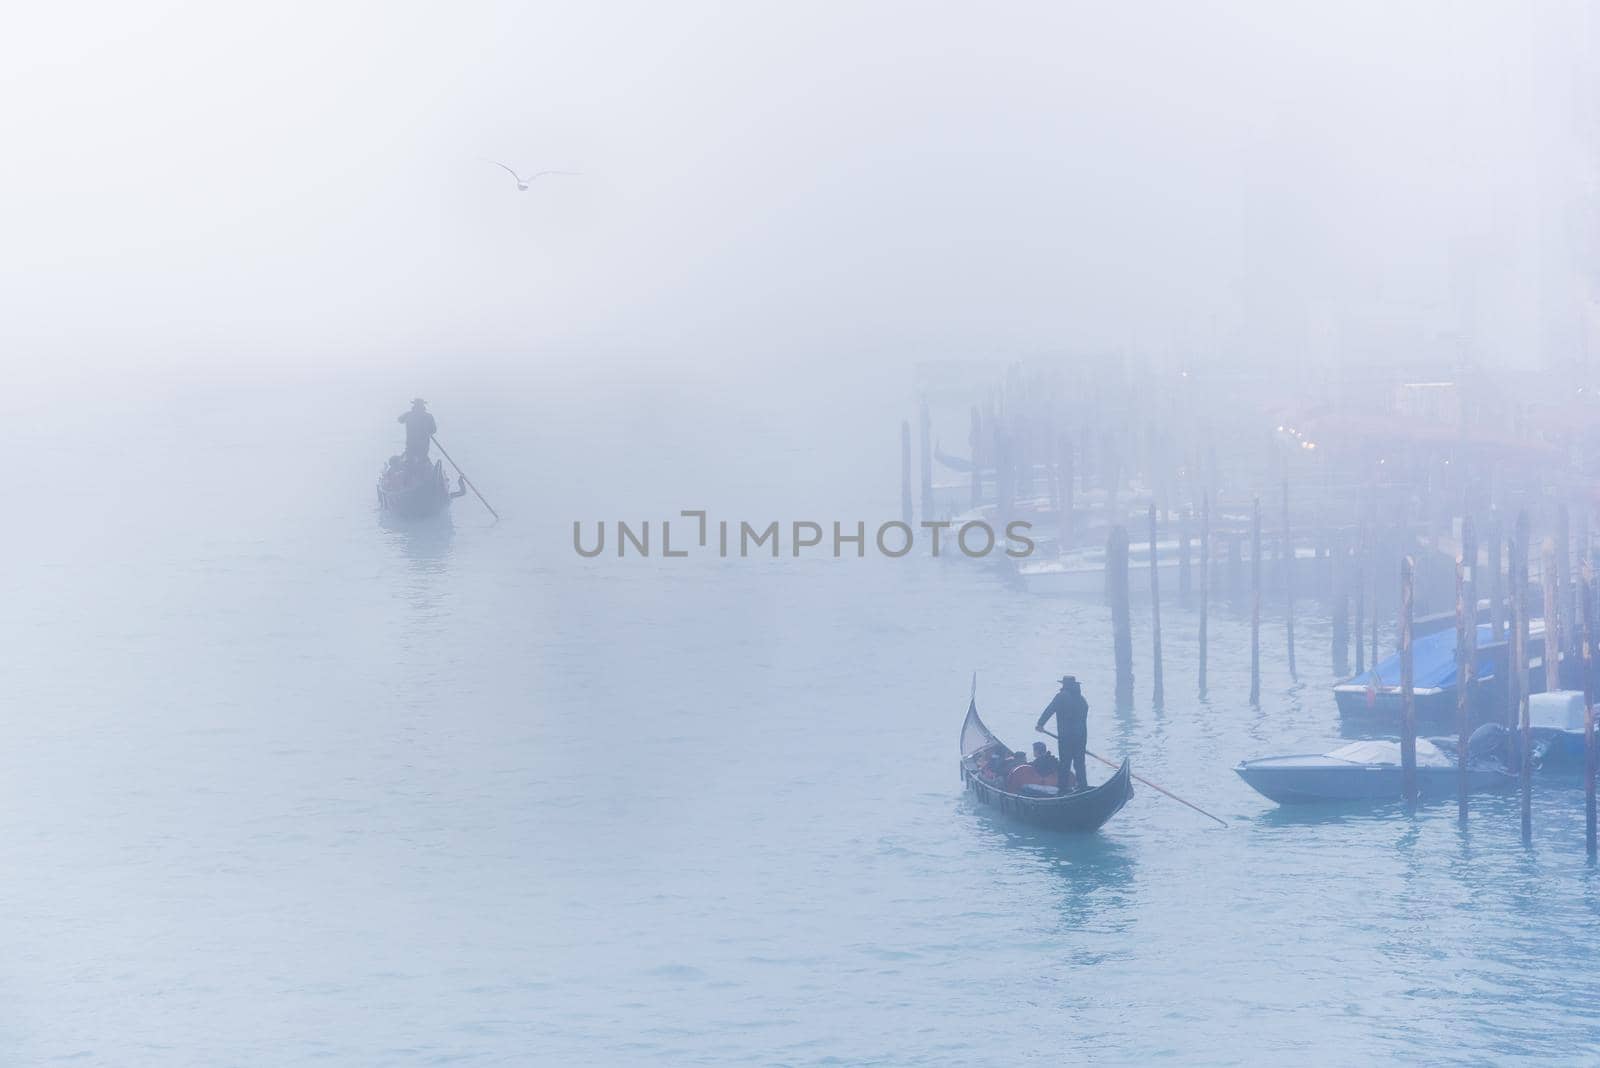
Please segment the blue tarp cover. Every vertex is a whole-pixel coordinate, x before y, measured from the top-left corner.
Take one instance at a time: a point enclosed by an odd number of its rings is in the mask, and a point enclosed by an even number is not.
[[[1455,686],[1457,681],[1456,646],[1456,631],[1446,628],[1413,641],[1413,686],[1418,689],[1431,688],[1445,689]],[[1375,671],[1378,687],[1398,687],[1400,683],[1400,658],[1398,652],[1376,664],[1374,669],[1355,676],[1348,682],[1363,686],[1372,686]],[[1491,625],[1480,623],[1477,627],[1477,679],[1489,678],[1493,673],[1493,659],[1486,647],[1492,643]]]

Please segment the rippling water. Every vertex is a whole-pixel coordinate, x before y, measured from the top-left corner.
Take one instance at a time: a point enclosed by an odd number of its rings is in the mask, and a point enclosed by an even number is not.
[[[1298,683],[1287,677],[1280,620],[1269,614],[1262,708],[1248,707],[1248,620],[1225,603],[1214,618],[1210,700],[1194,699],[1195,617],[1172,601],[1164,609],[1168,707],[1150,709],[1147,605],[1135,621],[1139,707],[1112,712],[1108,616],[1100,604],[1028,599],[982,567],[939,560],[578,560],[569,543],[572,519],[659,519],[698,506],[730,520],[895,518],[902,381],[761,394],[709,381],[635,386],[491,376],[467,392],[433,369],[441,437],[506,518],[496,526],[467,498],[449,525],[386,528],[372,505],[371,477],[399,437],[393,418],[417,386],[385,374],[296,382],[189,380],[97,407],[44,395],[10,403],[21,447],[12,490],[27,504],[0,537],[8,560],[6,744],[0,748],[0,923],[7,1062],[222,1064],[634,1063],[839,1065],[992,1063],[1593,1062],[1600,1028],[1591,955],[1600,931],[1596,873],[1583,854],[1581,791],[1539,783],[1532,848],[1520,844],[1514,797],[1477,799],[1466,831],[1449,803],[1423,809],[1282,811],[1244,787],[1229,769],[1241,757],[1319,749],[1337,736],[1326,619],[1302,604]],[[1225,830],[1145,788],[1099,836],[1058,838],[1004,822],[963,798],[956,746],[972,670],[989,726],[1020,748],[1063,671],[1079,674],[1091,703],[1091,746],[1223,815]]]

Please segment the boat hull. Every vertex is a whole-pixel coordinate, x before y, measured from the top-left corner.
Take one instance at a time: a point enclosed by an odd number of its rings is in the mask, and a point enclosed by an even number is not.
[[[380,475],[376,489],[379,506],[385,512],[402,519],[427,519],[448,509],[451,498],[442,470],[442,465],[436,462],[429,474],[415,482],[397,487],[393,482]]]
[[[963,761],[961,772],[967,790],[980,802],[1008,816],[1044,829],[1080,833],[1096,831],[1121,810],[1132,795],[1130,763],[1126,758],[1116,772],[1104,783],[1088,789],[1053,797],[1037,797],[1011,793],[988,784]]]
[[[1236,773],[1257,792],[1280,804],[1298,804],[1336,802],[1374,802],[1400,800],[1404,795],[1403,769],[1395,765],[1350,765],[1343,767],[1272,765],[1265,761],[1246,761],[1235,767]],[[1458,768],[1418,767],[1416,771],[1418,792],[1423,797],[1454,797],[1458,790]],[[1468,791],[1477,792],[1505,789],[1516,785],[1516,777],[1498,768],[1468,768]]]

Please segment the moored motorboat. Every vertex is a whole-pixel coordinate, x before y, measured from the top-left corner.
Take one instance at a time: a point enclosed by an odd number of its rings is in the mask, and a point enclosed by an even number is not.
[[[1583,772],[1586,767],[1584,694],[1578,691],[1560,690],[1531,695],[1528,700],[1532,767],[1557,774]],[[1520,738],[1513,733],[1511,741],[1515,760],[1515,746],[1520,745]]]
[[[1412,644],[1414,709],[1419,723],[1454,725],[1458,712],[1456,648],[1455,629],[1444,629],[1416,638]],[[1398,725],[1403,697],[1400,685],[1400,656],[1396,652],[1370,669],[1333,686],[1340,716],[1361,720],[1375,720],[1392,730]],[[1469,710],[1476,721],[1501,718],[1506,705],[1510,657],[1508,640],[1494,641],[1490,624],[1477,624],[1476,663]],[[1543,691],[1544,620],[1532,619],[1529,624],[1527,677],[1531,692]]]
[[[1102,826],[1124,806],[1132,795],[1131,764],[1126,758],[1106,783],[1061,794],[1054,785],[1021,781],[1029,776],[1014,773],[1001,780],[993,771],[993,755],[1012,752],[979,719],[974,700],[970,705],[961,735],[961,776],[966,788],[977,800],[1015,818],[1046,829],[1068,831],[1094,831]],[[1032,770],[1025,763],[1012,772]]]
[[[1252,789],[1281,804],[1339,801],[1397,801],[1405,795],[1400,742],[1394,740],[1376,739],[1353,742],[1326,753],[1269,757],[1240,762],[1234,770]],[[1516,778],[1499,758],[1503,745],[1503,728],[1485,724],[1468,741],[1467,789],[1474,792],[1504,788],[1515,784]],[[1455,757],[1427,738],[1417,738],[1416,784],[1420,796],[1453,796],[1459,788],[1459,771]]]

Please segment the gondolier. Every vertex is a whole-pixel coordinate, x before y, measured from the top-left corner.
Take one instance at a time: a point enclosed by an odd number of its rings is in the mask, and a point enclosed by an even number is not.
[[[411,409],[399,416],[397,421],[406,426],[406,439],[405,458],[408,463],[427,462],[429,455],[429,447],[432,437],[438,431],[435,419],[426,409],[426,402],[419,397],[413,400]]]
[[[1077,789],[1087,787],[1086,768],[1087,724],[1088,707],[1075,676],[1067,675],[1060,680],[1061,688],[1040,716],[1036,724],[1036,730],[1043,731],[1052,717],[1056,719],[1061,764],[1071,768],[1076,778]]]

